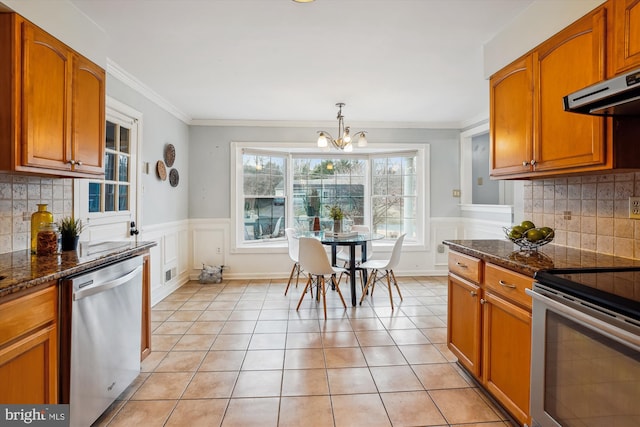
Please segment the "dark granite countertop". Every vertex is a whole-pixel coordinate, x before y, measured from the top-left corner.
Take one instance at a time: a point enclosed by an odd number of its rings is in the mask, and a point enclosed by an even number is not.
[[[469,255],[514,271],[532,277],[536,271],[555,268],[615,267],[626,266],[640,266],[640,260],[625,258],[551,244],[540,247],[537,251],[529,252],[519,251],[519,247],[510,241],[506,239],[502,240],[447,240],[442,242],[454,251]]]
[[[0,277],[5,277],[0,280],[0,299],[26,290],[39,285],[82,272],[116,261],[146,252],[157,243],[153,242],[140,242],[136,243],[124,242],[102,242],[93,244],[81,243],[76,251],[66,251],[56,255],[46,256],[31,255],[29,250],[0,254]]]

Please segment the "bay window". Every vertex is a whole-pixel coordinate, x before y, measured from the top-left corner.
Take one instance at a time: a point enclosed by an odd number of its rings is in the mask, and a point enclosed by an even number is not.
[[[294,150],[284,144],[268,151],[260,148],[260,144],[233,143],[236,169],[233,197],[236,229],[234,247],[266,247],[287,245],[283,229],[289,227],[301,231],[312,229],[314,221],[317,217],[322,229],[331,230],[334,224],[328,213],[332,206],[340,206],[347,217],[355,224],[367,225],[374,232],[383,234],[390,242],[402,233],[408,233],[405,242],[409,244],[424,244],[428,201],[427,185],[428,145],[420,145],[409,151],[378,150],[347,155],[331,153],[321,154],[314,150],[301,151],[298,147]]]

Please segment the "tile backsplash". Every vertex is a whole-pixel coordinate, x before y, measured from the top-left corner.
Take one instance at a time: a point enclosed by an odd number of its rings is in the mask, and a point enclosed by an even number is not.
[[[30,215],[37,210],[37,204],[46,202],[49,211],[53,214],[55,221],[65,216],[71,216],[73,212],[73,179],[65,179],[33,177],[8,173],[0,173],[0,253],[5,253],[28,249],[30,244]]]
[[[548,226],[555,229],[554,243],[623,257],[640,259],[640,220],[629,219],[629,197],[640,196],[640,172],[610,174],[529,181],[524,183],[524,218],[530,219],[538,226]]]

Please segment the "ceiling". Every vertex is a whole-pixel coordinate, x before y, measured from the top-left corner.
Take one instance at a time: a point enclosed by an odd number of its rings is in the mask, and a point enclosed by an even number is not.
[[[409,124],[430,127],[464,127],[487,118],[489,100],[488,81],[484,78],[482,46],[534,0],[323,0],[302,4],[289,0],[70,0],[85,14],[107,33],[109,59],[177,109],[188,120],[310,122],[335,120],[337,102],[346,102],[343,112],[347,123]]]

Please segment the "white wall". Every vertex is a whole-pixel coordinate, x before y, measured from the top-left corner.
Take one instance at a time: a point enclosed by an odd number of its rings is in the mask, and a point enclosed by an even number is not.
[[[190,162],[189,167],[190,178],[189,217],[194,218],[230,218],[230,152],[229,143],[234,142],[263,142],[268,149],[269,142],[298,142],[307,143],[317,138],[317,129],[301,127],[215,126],[191,126],[189,137]],[[452,190],[460,188],[459,165],[459,130],[419,129],[390,129],[374,128],[369,130],[367,137],[371,143],[384,143],[401,146],[405,144],[430,144],[431,171],[430,182],[431,215],[444,217],[459,216],[459,199],[452,196]]]
[[[484,75],[487,79],[496,72],[570,24],[605,2],[607,0],[536,0],[520,15],[515,19],[491,40],[484,45]]]
[[[105,32],[81,12],[70,2],[58,0],[1,0],[0,4],[16,12],[54,36],[78,52],[87,57],[104,68],[106,68],[106,63],[108,44],[108,38]]]
[[[143,136],[141,157],[138,164],[149,163],[149,174],[141,174],[142,204],[142,218],[140,222],[142,227],[176,221],[184,220],[189,218],[189,192],[190,184],[189,161],[190,157],[189,142],[189,126],[151,101],[146,97],[128,87],[107,73],[107,95],[143,113]],[[156,162],[162,160],[165,145],[170,143],[174,145],[176,153],[174,168],[178,170],[180,179],[177,187],[171,187],[168,180],[162,181],[156,176]]]

